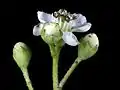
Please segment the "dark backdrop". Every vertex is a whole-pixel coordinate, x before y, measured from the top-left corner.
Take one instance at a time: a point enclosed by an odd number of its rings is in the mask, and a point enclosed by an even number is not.
[[[112,59],[113,61],[112,54],[112,45],[111,41],[114,34],[112,32],[114,9],[113,3],[102,1],[91,1],[75,0],[69,1],[71,0],[65,1],[66,0],[60,1],[62,0],[50,1],[43,0],[35,1],[27,1],[23,0],[25,1],[4,1],[1,12],[1,29],[0,35],[1,33],[1,48],[2,52],[0,62],[0,90],[28,90],[26,86],[25,87],[25,82],[21,72],[20,70],[14,61],[12,57],[12,49],[15,43],[19,42],[20,41],[26,43],[31,49],[33,54],[32,57],[29,67],[29,73],[35,90],[52,90],[52,67],[52,59],[50,55],[49,49],[47,45],[41,38],[42,37],[37,37],[33,36],[32,31],[33,26],[37,24],[40,21],[38,21],[36,12],[39,10],[49,13],[51,13],[60,9],[61,8],[65,9],[71,12],[72,13],[81,13],[86,16],[87,20],[92,23],[92,27],[89,31],[89,32],[81,34],[79,33],[75,33],[79,40],[81,36],[87,35],[85,34],[92,32],[93,32],[97,34],[100,41],[100,45],[99,50],[96,54],[96,55],[89,59],[80,63],[80,64],[75,70],[64,87],[64,90],[82,90],[93,89],[97,90],[101,89],[101,90],[105,89],[107,90],[111,88],[112,86]],[[65,45],[62,50],[61,52],[59,64],[59,71],[60,79],[61,79],[72,63],[77,56],[77,47],[73,47],[66,45]]]

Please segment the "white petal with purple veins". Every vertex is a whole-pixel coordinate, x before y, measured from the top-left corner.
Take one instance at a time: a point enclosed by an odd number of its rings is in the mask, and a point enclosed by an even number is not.
[[[65,43],[69,44],[67,45],[75,46],[79,44],[79,43],[76,36],[71,32],[63,32],[63,36],[62,37]]]
[[[86,17],[81,14],[72,14],[76,16],[76,19],[72,20],[69,22],[72,28],[73,27],[77,27],[81,26],[87,22]]]
[[[39,11],[38,10],[37,14],[39,21],[43,23],[50,22],[54,22],[58,19],[56,18],[51,14],[49,14]]]
[[[87,23],[82,26],[74,28],[72,28],[72,32],[86,32],[91,28],[92,24],[91,23]]]

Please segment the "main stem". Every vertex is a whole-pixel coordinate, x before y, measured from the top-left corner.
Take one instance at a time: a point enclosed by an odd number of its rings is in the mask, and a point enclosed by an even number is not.
[[[52,69],[53,71],[52,72],[53,84],[53,90],[58,90],[58,82],[59,84],[58,79],[58,57],[56,56],[54,57],[53,58],[53,62]]]
[[[28,89],[30,90],[34,90],[32,86],[32,85],[31,81],[29,77],[28,70],[26,69],[22,69],[22,72],[27,85]]]
[[[59,90],[58,83],[59,83],[58,78],[58,62],[59,58],[60,48],[56,47],[52,45],[48,46],[50,47],[51,55],[53,59],[52,68],[52,72],[53,86],[53,90]]]
[[[62,90],[63,87],[66,82],[70,76],[73,72],[76,67],[77,67],[81,60],[80,58],[77,58],[70,68],[65,75],[61,81],[60,80],[59,86],[59,90]]]

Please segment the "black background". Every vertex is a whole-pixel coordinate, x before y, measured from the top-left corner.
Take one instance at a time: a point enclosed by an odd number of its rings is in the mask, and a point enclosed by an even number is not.
[[[63,1],[60,0],[52,1],[41,0],[37,1],[19,1],[15,0],[17,1],[7,1],[3,2],[2,7],[1,14],[1,18],[0,22],[3,23],[0,25],[1,27],[1,33],[0,31],[1,37],[1,48],[2,52],[0,62],[0,90],[28,90],[26,86],[25,87],[25,82],[21,72],[19,68],[17,66],[12,57],[12,51],[14,44],[20,41],[26,43],[31,49],[33,54],[28,70],[29,68],[29,73],[35,90],[52,90],[52,59],[50,55],[49,49],[47,45],[41,38],[42,37],[37,37],[33,36],[32,32],[33,26],[37,24],[39,22],[37,18],[37,13],[36,13],[38,10],[43,11],[49,13],[51,13],[60,9],[61,8],[65,9],[72,13],[81,13],[86,16],[88,21],[92,23],[92,27],[88,32],[84,33],[75,33],[79,40],[81,36],[87,35],[85,34],[92,32],[93,32],[97,34],[100,41],[100,45],[99,50],[96,54],[96,55],[89,59],[80,63],[80,64],[75,70],[64,87],[64,90],[82,90],[93,89],[97,90],[102,89],[110,89],[112,86],[112,59],[113,61],[112,52],[112,45],[114,45],[110,42],[112,41],[114,35],[112,31],[114,11],[114,4],[106,1],[81,1],[83,0]],[[64,75],[65,73],[71,65],[74,60],[77,56],[77,47],[73,47],[66,45],[65,45],[62,50],[61,52],[59,64],[59,70],[60,80]]]

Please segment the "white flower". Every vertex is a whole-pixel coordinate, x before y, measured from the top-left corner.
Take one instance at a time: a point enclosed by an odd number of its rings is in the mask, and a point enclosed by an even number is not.
[[[63,33],[62,36],[61,36],[65,43],[69,44],[67,45],[75,46],[79,44],[79,40],[78,42],[77,37],[71,32],[84,32],[88,31],[91,27],[91,23],[87,22],[86,17],[81,14],[73,14],[67,13],[67,11],[66,10],[62,10],[60,9],[59,11],[54,13],[55,14],[49,14],[39,11],[37,13],[38,18],[40,22],[39,25],[34,26],[33,33],[35,36],[39,36],[40,34],[40,30],[41,32],[42,28],[45,28],[44,24],[49,23],[57,23],[59,26],[62,33]],[[48,29],[47,33],[53,33],[50,29],[50,32]],[[48,27],[50,27],[49,25]]]

